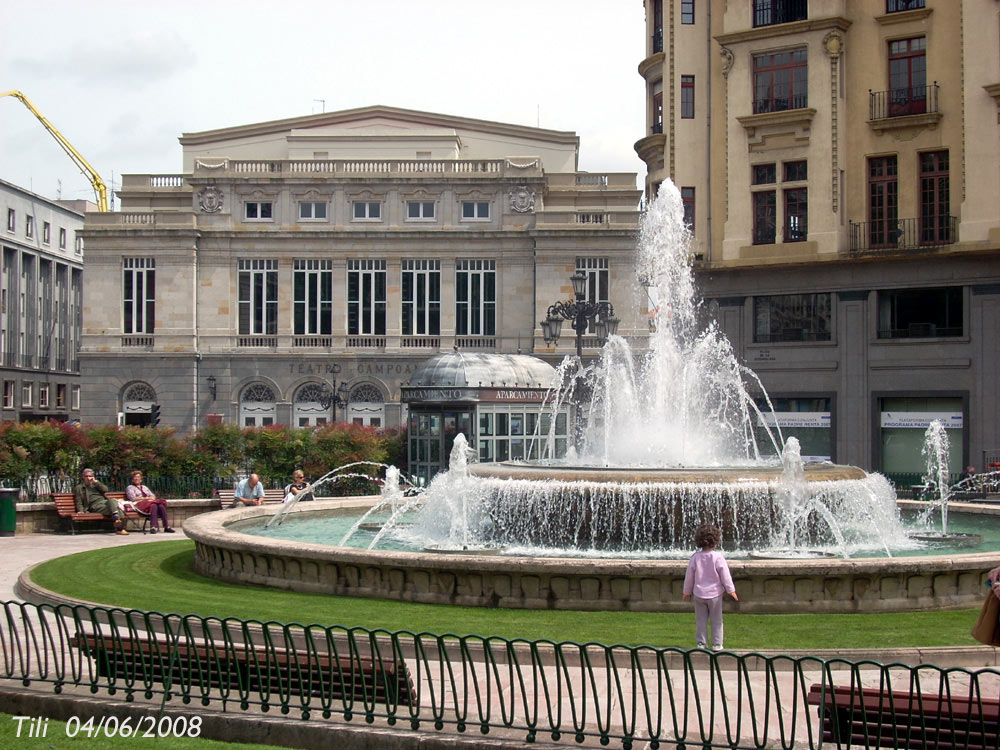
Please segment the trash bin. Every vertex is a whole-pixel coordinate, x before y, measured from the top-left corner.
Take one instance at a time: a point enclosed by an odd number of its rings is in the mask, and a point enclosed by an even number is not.
[[[17,488],[4,488],[0,487],[0,537],[14,536],[16,525],[16,502],[21,491]]]

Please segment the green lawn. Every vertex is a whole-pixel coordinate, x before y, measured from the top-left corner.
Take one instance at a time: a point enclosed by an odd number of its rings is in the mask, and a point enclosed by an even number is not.
[[[116,606],[173,613],[239,617],[249,619],[461,634],[496,635],[509,638],[544,639],[638,645],[693,646],[694,612],[680,614],[483,609],[441,605],[416,604],[292,592],[224,583],[197,575],[192,570],[194,543],[186,540],[99,549],[53,560],[36,567],[32,577],[38,585],[66,595]],[[776,615],[725,614],[726,647],[734,649],[813,649],[954,646],[977,645],[969,633],[979,611],[967,609],[935,612],[821,615],[798,614]]]
[[[73,737],[67,736],[67,723],[51,719],[38,725],[45,727],[45,737],[28,737],[30,727],[28,722],[17,722],[11,714],[0,713],[0,748],[21,748],[25,750],[77,750],[84,747],[88,750],[124,750],[128,748],[144,747],[146,743],[153,743],[148,746],[157,750],[221,750],[233,747],[233,742],[203,739],[199,737],[123,737],[116,733],[111,739],[103,735],[88,737],[86,727],[82,730],[80,724],[86,721],[86,717],[80,715],[81,723],[73,723],[68,731]],[[275,746],[258,744],[236,744],[240,750],[285,750]],[[96,721],[88,727],[93,734],[97,725]],[[143,734],[147,731],[147,726],[142,724]],[[134,721],[130,726],[136,726]]]

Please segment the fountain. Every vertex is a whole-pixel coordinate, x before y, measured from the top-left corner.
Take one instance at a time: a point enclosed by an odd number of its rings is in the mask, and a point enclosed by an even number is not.
[[[344,544],[374,513],[380,513],[370,550],[259,538],[233,532],[259,527],[269,508],[243,508],[222,518],[197,517],[185,528],[196,541],[196,570],[225,579],[311,591],[463,605],[594,610],[687,611],[680,592],[694,529],[703,521],[718,524],[745,612],[852,612],[979,606],[982,573],[999,563],[996,553],[941,557],[899,557],[895,552],[916,546],[901,523],[894,492],[884,476],[830,463],[802,463],[796,440],[768,427],[746,385],[764,393],[754,374],[738,363],[730,344],[714,322],[699,324],[704,312],[695,297],[679,191],[666,181],[644,219],[638,258],[640,276],[656,306],[649,351],[638,357],[623,338],[610,337],[599,361],[586,368],[573,359],[558,368],[565,379],[552,385],[551,402],[556,409],[584,389],[592,396],[579,451],[555,458],[549,435],[546,454],[536,461],[468,465],[464,437],[456,438],[449,472],[438,476],[421,496],[405,498],[394,490],[367,501],[315,502],[295,512],[311,523],[350,504],[366,513],[336,538]],[[406,551],[377,546],[391,538],[411,542]]]

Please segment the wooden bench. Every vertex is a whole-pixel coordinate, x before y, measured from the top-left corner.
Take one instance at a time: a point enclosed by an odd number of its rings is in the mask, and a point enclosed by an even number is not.
[[[194,641],[183,638],[172,648],[166,636],[120,636],[80,634],[70,640],[71,644],[96,661],[97,674],[105,678],[129,681],[140,686],[152,683],[162,683],[169,674],[174,691],[187,692],[194,687],[259,693],[264,701],[270,696],[309,695],[371,704],[377,702],[392,706],[408,706],[413,704],[415,693],[410,673],[402,659],[372,659],[359,656],[335,658],[326,653],[272,648],[229,642]]]
[[[285,495],[284,489],[264,489],[264,503],[283,502]],[[235,493],[234,489],[228,490],[217,490],[216,493],[220,500],[223,508],[229,508],[234,499]]]
[[[77,512],[76,507],[76,501],[73,493],[53,493],[51,497],[55,504],[58,516],[67,524],[72,534],[76,534],[76,524],[84,522],[99,522],[112,520],[110,515],[93,512]],[[127,526],[132,522],[133,530],[140,527],[142,532],[146,533],[149,517],[136,511],[125,511],[123,515],[123,523]],[[107,496],[123,503],[125,496],[124,492],[108,491]]]
[[[818,706],[823,719],[823,740],[842,746],[867,747],[881,747],[947,750],[996,750],[999,746],[1000,700],[987,698],[973,699],[937,694],[917,694],[906,691],[890,692],[875,688],[827,686],[815,684],[810,687],[807,702]]]

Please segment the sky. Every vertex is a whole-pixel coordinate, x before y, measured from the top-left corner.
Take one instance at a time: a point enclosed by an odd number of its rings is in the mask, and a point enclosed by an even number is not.
[[[146,0],[83,3],[78,0],[6,3],[0,28],[0,91],[20,90],[112,187],[120,188],[121,174],[178,174],[182,165],[180,134],[367,106],[382,105],[574,132],[580,137],[580,170],[638,173],[640,185],[645,171],[632,146],[644,133],[644,84],[636,69],[645,51],[644,11],[640,0],[413,0],[237,1],[151,3]],[[0,97],[0,178],[48,198],[93,199],[91,184],[27,108],[12,97]]]

